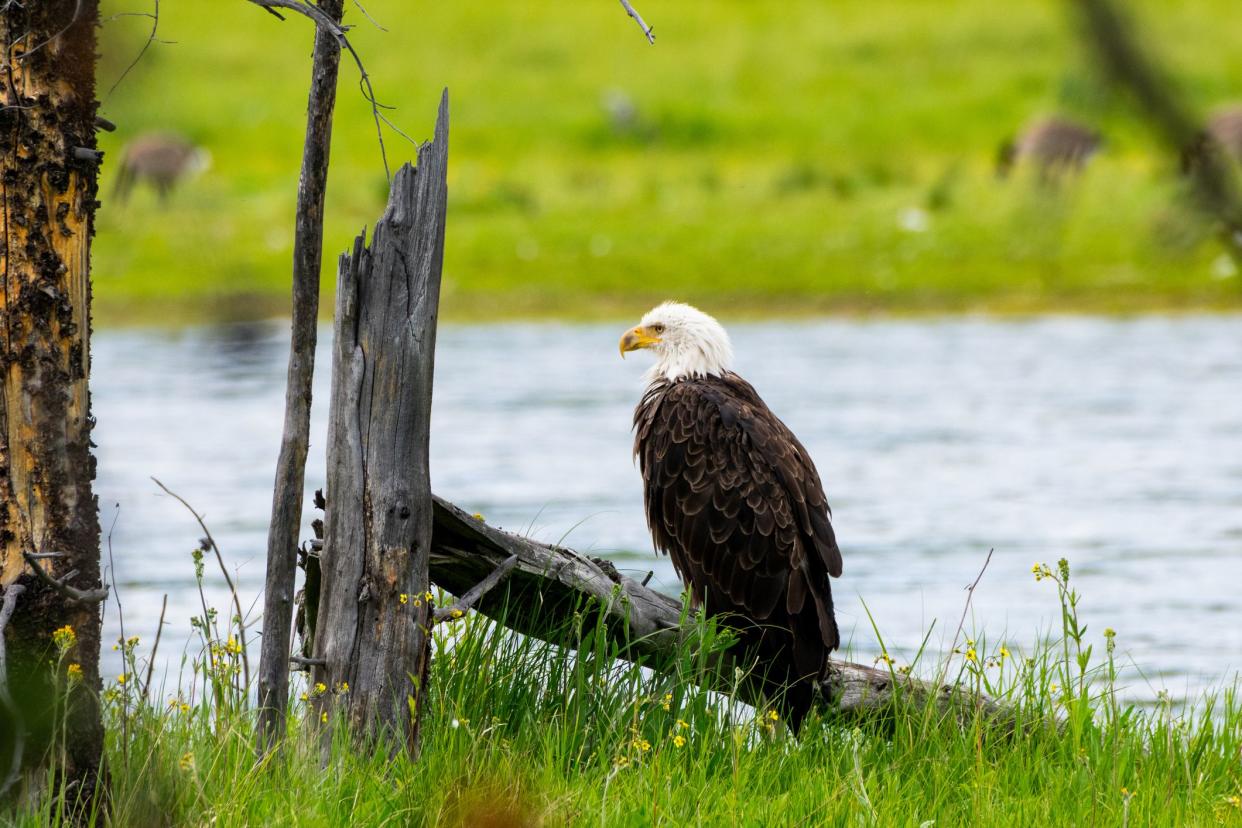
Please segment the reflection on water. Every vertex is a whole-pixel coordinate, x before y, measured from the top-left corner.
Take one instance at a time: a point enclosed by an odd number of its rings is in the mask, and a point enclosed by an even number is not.
[[[1148,696],[1164,685],[1178,695],[1242,668],[1242,390],[1242,339],[1236,317],[1125,319],[1055,318],[1032,321],[833,321],[732,326],[739,368],[808,446],[825,480],[845,558],[845,576],[833,584],[841,627],[858,660],[869,661],[879,652],[865,610],[869,609],[893,651],[910,654],[934,620],[933,645],[952,634],[969,584],[991,547],[996,554],[975,596],[970,624],[1021,645],[1059,620],[1053,590],[1030,576],[1033,561],[1071,560],[1092,637],[1109,625],[1147,678],[1134,678],[1131,695]],[[164,592],[170,596],[163,651],[179,656],[197,603],[190,554],[199,534],[192,517],[149,481],[155,475],[199,508],[237,574],[244,604],[261,594],[268,509],[282,414],[287,325],[273,323],[167,332],[105,331],[95,336],[94,395],[102,524],[107,528],[120,505],[112,545],[127,634],[151,641]],[[644,523],[638,474],[630,458],[630,419],[647,359],[616,357],[617,326],[541,325],[445,326],[440,333],[433,420],[432,477],[437,492],[507,528],[610,557],[635,574],[654,570],[658,586],[677,589],[668,560],[654,558]],[[321,347],[307,491],[323,485],[329,357]],[[223,611],[220,578],[209,571],[211,596]],[[109,638],[119,634],[115,604],[109,606]]]

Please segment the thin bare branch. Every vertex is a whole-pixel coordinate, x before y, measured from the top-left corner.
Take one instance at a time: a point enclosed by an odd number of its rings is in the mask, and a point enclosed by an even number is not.
[[[649,43],[654,45],[655,41],[655,36],[651,27],[647,25],[641,16],[628,0],[620,0],[621,4],[629,16],[635,20],[642,30]]]
[[[153,676],[153,671],[165,621],[168,596],[166,592],[163,597],[162,606],[156,633],[152,648],[148,661],[148,668],[146,676],[142,689],[142,697],[149,700],[149,690]]]
[[[959,622],[949,649],[951,653],[956,647],[958,639],[964,627],[964,623],[971,605],[974,591],[980,582],[992,558],[994,552],[994,548],[990,549],[980,570],[974,581],[965,588],[968,594],[964,606]]]
[[[230,576],[223,560],[221,551],[210,532],[202,517],[183,497],[172,491],[156,478],[150,478],[167,494],[182,504],[193,516],[204,533],[207,541],[213,551],[232,598],[236,612],[238,632],[245,680],[245,685],[249,688],[250,680],[250,672],[247,651],[245,617],[242,612],[237,590],[233,580]]]
[[[109,98],[134,67],[139,63],[153,43],[157,41],[157,33],[159,22],[159,0],[153,0],[154,10],[150,15],[152,22],[151,30],[147,39],[144,43],[139,52],[108,90],[105,100]]]
[[[518,555],[511,555],[481,581],[470,589],[453,604],[447,607],[439,608],[435,611],[435,622],[441,622],[462,617],[480,599],[507,577],[518,564],[519,560]]]
[[[105,578],[116,584],[115,567],[112,546],[112,538],[116,523],[119,518],[120,504],[116,503],[114,515],[106,537],[106,546],[108,554],[108,566]],[[129,750],[130,740],[129,735],[128,694],[122,697],[123,713],[121,717],[122,733],[122,754],[124,766],[129,767]],[[128,641],[125,631],[123,609],[119,588],[114,595],[117,607],[121,644],[124,648]],[[132,651],[126,650],[129,657],[133,657]]]
[[[380,31],[386,33],[388,30],[376,20],[358,0],[354,0],[354,4],[364,17],[369,21]]]

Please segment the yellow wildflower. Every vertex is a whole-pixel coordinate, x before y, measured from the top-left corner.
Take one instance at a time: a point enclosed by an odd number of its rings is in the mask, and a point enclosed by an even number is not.
[[[76,635],[71,625],[66,625],[55,630],[52,635],[53,642],[60,652],[66,651],[76,643]]]
[[[678,734],[673,736],[673,741],[674,745],[679,748],[683,747],[686,743],[686,739],[682,735]]]

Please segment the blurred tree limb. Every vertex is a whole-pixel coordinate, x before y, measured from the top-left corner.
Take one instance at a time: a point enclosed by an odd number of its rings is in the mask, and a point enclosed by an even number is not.
[[[1132,23],[1112,0],[1070,0],[1083,26],[1084,38],[1108,80],[1120,88],[1128,91],[1150,127],[1169,148],[1183,159],[1183,166],[1189,178],[1195,206],[1219,223],[1223,245],[1236,262],[1242,266],[1242,199],[1229,161],[1219,147],[1209,139],[1199,120],[1178,96],[1164,71],[1142,45]]]

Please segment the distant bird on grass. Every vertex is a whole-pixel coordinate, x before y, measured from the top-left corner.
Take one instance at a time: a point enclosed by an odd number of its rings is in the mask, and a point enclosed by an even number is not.
[[[177,134],[166,132],[143,133],[125,146],[118,176],[114,190],[115,197],[121,202],[125,202],[137,183],[144,180],[156,189],[161,201],[165,200],[178,182],[191,173],[205,168],[209,160],[208,153]]]
[[[621,354],[640,349],[651,349],[657,361],[647,375],[649,384],[634,413],[635,451],[642,473],[648,523],[657,549],[668,554],[694,605],[738,631],[740,646],[758,658],[757,675],[769,697],[777,697],[795,731],[812,705],[816,680],[825,675],[830,653],[840,645],[829,580],[842,574],[842,563],[824,490],[812,459],[793,433],[767,406],[748,382],[731,370],[732,349],[728,334],[714,318],[688,305],[669,302],[656,307],[620,339]]]
[[[997,177],[1006,178],[1018,164],[1030,165],[1036,169],[1040,181],[1044,183],[1056,183],[1063,175],[1080,172],[1088,161],[1101,148],[1102,140],[1098,132],[1084,125],[1060,116],[1051,116],[1034,121],[1016,137],[1005,140],[998,149],[997,166]]]

